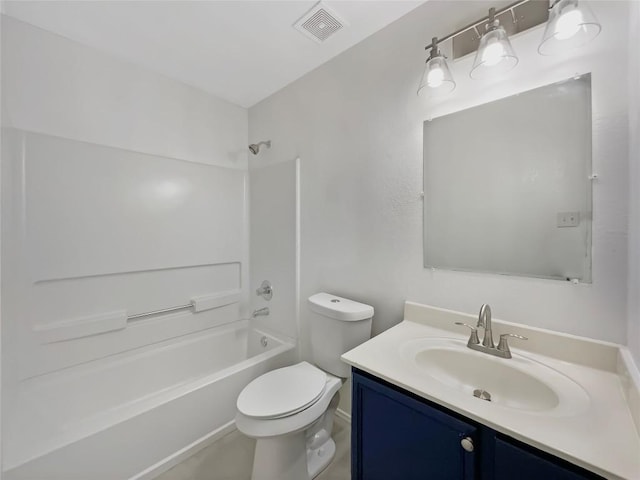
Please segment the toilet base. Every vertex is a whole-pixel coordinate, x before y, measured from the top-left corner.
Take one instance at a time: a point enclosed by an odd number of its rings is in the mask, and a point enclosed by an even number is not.
[[[289,435],[261,439],[257,441],[251,480],[311,480],[321,473],[330,463],[335,455],[336,447],[334,440],[329,436],[324,443],[314,448],[305,448],[305,431]]]
[[[313,479],[328,466],[335,455],[336,447],[334,440],[330,437],[324,444],[317,448],[313,449],[307,449],[307,466],[309,479]]]
[[[257,440],[251,480],[312,480],[328,466],[335,455],[336,449],[335,441],[331,437],[335,411],[339,402],[339,393],[335,392],[324,414],[316,421],[306,429],[283,435],[259,438]]]
[[[305,448],[305,432],[301,431],[293,434],[257,439],[251,480],[308,480],[307,459]]]

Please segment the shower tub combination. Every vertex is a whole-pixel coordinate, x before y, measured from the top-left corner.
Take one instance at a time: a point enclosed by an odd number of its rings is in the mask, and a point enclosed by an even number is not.
[[[5,421],[5,438],[11,438],[3,446],[6,479],[58,478],[104,480],[124,479],[139,480],[151,479],[233,429],[237,396],[245,385],[263,373],[295,362],[294,343],[250,327],[249,320],[237,322],[57,372],[23,382],[17,395],[9,402],[19,402],[19,408],[9,405],[16,414]]]

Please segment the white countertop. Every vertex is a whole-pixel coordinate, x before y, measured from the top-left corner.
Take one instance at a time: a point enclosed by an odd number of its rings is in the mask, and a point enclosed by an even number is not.
[[[517,344],[528,349],[516,347],[516,341],[512,342],[511,349],[515,357],[520,356],[541,363],[565,375],[580,385],[587,393],[590,399],[588,407],[579,412],[557,415],[540,412],[527,412],[483,401],[437,382],[416,368],[412,368],[400,353],[400,346],[417,338],[447,338],[468,341],[467,329],[452,325],[455,320],[475,325],[475,316],[407,302],[404,321],[343,355],[342,359],[349,364],[505,434],[610,479],[640,480],[640,406],[637,380],[637,371],[624,347],[612,344],[495,320],[493,326],[495,339],[501,333],[515,333],[529,337],[529,341]]]

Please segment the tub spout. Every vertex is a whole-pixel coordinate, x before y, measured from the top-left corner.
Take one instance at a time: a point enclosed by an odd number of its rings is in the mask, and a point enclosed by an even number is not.
[[[252,318],[256,318],[258,316],[265,316],[269,315],[270,312],[268,307],[264,307],[253,311],[252,316]]]

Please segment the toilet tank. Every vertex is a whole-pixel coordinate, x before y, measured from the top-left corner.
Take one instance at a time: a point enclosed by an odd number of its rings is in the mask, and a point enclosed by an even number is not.
[[[341,355],[369,339],[371,334],[371,326],[374,310],[371,306],[326,293],[318,293],[308,298],[308,304],[310,311],[310,317],[309,321],[313,363],[322,369],[339,377],[348,378],[351,368],[340,359]]]

